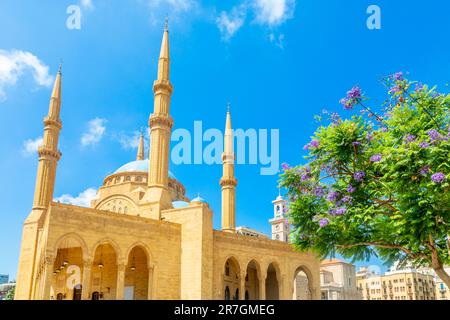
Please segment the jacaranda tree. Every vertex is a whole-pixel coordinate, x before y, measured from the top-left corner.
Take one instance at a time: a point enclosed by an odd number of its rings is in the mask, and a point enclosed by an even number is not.
[[[359,87],[352,88],[340,102],[347,111],[356,114],[344,120],[336,113],[325,112],[319,120],[328,122],[318,128],[311,141],[305,148],[308,152],[305,165],[293,167],[283,163],[284,172],[281,176],[281,185],[287,189],[290,201],[289,217],[294,228],[292,235],[294,245],[300,250],[314,250],[322,257],[333,256],[337,253],[354,260],[366,260],[375,254],[387,263],[398,261],[403,265],[409,264],[433,268],[439,277],[450,287],[450,277],[442,267],[450,262],[449,254],[450,246],[450,141],[449,115],[450,95],[439,94],[435,88],[405,79],[401,72],[382,79],[382,83],[387,87],[387,98],[382,106],[375,108],[367,107],[368,101]]]

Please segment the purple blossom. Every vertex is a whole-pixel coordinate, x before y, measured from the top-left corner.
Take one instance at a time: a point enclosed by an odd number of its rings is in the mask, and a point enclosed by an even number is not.
[[[382,127],[381,130],[383,132],[387,132],[388,131],[387,127]]]
[[[344,196],[342,199],[342,202],[345,203],[351,203],[352,201],[352,197],[348,196]]]
[[[427,132],[432,142],[437,141],[442,139],[442,136],[437,130],[433,129]]]
[[[417,83],[415,89],[416,92],[422,90],[423,88],[423,84],[421,83]]]
[[[361,142],[356,141],[352,142],[353,147],[354,146],[358,146],[361,145]]]
[[[329,193],[327,199],[328,200],[332,202],[334,202],[338,199],[339,195],[339,193],[335,191],[333,191]]]
[[[311,179],[311,176],[307,173],[303,174],[301,177],[301,181],[303,182]]]
[[[312,192],[315,196],[320,198],[324,196],[325,194],[324,188],[319,186],[320,187],[315,187]]]
[[[405,141],[409,143],[411,143],[415,141],[416,139],[417,138],[413,135],[409,134],[405,137]]]
[[[310,150],[314,148],[318,148],[319,146],[319,141],[315,140],[312,140],[309,144],[305,145],[303,149],[306,150]]]
[[[393,77],[395,80],[399,81],[403,80],[403,74],[402,72],[398,72],[394,74]]]
[[[352,193],[356,191],[356,188],[351,185],[350,184],[347,188],[347,192],[350,193]]]
[[[373,136],[372,133],[367,133],[366,138],[368,141],[372,141],[373,140]]]
[[[346,208],[339,208],[335,210],[334,213],[336,216],[340,216],[345,214],[347,210]]]
[[[358,171],[360,172],[356,172],[353,177],[354,177],[355,180],[359,182],[363,181],[363,180],[365,176],[365,172],[363,171]]]
[[[439,184],[443,182],[445,179],[446,178],[444,173],[439,172],[437,173],[436,173],[431,176],[431,180],[435,183]]]
[[[338,125],[341,120],[341,119],[338,113],[332,113],[331,117],[332,121],[332,122],[334,125]]]
[[[427,175],[430,171],[430,167],[428,166],[424,166],[422,169],[421,167],[420,174],[425,175]]]
[[[424,141],[420,143],[419,142],[419,147],[425,149],[429,147],[429,143],[425,141]]]
[[[397,85],[396,85],[390,89],[389,92],[390,93],[396,93],[401,91],[401,88]]]
[[[283,163],[282,166],[283,170],[286,171],[290,169],[291,169],[289,165],[287,163]]]
[[[379,162],[381,161],[382,157],[382,155],[380,154],[375,154],[377,155],[373,155],[370,159],[370,161],[374,163]]]
[[[360,99],[362,95],[361,89],[357,86],[356,86],[351,89],[351,90],[347,92],[347,98],[352,99]]]
[[[323,218],[319,220],[319,224],[321,228],[322,228],[328,225],[329,223],[329,219],[325,218]]]

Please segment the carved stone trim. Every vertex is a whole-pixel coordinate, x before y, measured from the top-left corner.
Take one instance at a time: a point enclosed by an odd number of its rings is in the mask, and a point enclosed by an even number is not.
[[[152,128],[160,126],[166,127],[170,129],[172,129],[174,122],[171,116],[169,115],[153,114],[150,116],[149,125]]]
[[[38,149],[38,154],[40,158],[43,157],[48,157],[56,159],[58,162],[63,154],[59,151],[52,150],[47,148],[44,146],[40,146]]]
[[[220,184],[222,187],[227,186],[237,186],[237,179],[233,178],[221,178],[220,183]]]

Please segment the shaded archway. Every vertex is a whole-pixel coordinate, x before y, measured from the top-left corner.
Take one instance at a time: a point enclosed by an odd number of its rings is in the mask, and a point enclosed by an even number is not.
[[[271,263],[268,267],[267,271],[266,284],[266,299],[269,300],[279,300],[280,298],[280,293],[279,274],[279,270],[278,266],[274,263]]]
[[[53,272],[50,290],[50,298],[60,300],[80,300],[84,267],[83,256],[87,254],[85,244],[78,236],[72,235],[66,235],[58,240],[56,246],[56,257],[53,266]]]
[[[239,300],[240,273],[240,267],[238,261],[233,257],[229,257],[225,263],[224,268],[223,287],[224,289],[223,296],[225,300]]]
[[[297,268],[294,274],[293,285],[293,294],[292,296],[293,300],[312,300],[312,293],[311,286],[312,282],[311,279],[311,275],[308,269],[303,266]]]
[[[149,297],[149,279],[148,256],[144,248],[140,246],[135,246],[129,253],[127,263],[125,270],[124,295],[124,300],[147,300]]]
[[[254,260],[251,260],[248,264],[247,266],[245,282],[245,290],[244,299],[247,300],[258,300],[260,299],[259,284],[259,280],[261,276],[259,264]]]
[[[91,288],[91,292],[98,293],[95,297],[90,297],[94,300],[112,300],[116,299],[117,277],[118,272],[117,259],[117,254],[112,244],[107,241],[101,243],[96,247],[92,267]]]

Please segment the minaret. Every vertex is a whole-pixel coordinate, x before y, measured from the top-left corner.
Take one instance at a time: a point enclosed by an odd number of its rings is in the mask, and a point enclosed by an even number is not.
[[[145,159],[144,150],[144,137],[142,129],[141,131],[140,138],[138,148],[136,161],[140,161]]]
[[[281,190],[279,190],[279,194],[276,200],[272,201],[274,208],[274,218],[269,221],[272,226],[272,239],[281,241],[285,242],[289,242],[290,226],[286,214],[288,210],[288,204],[286,200],[281,196]]]
[[[48,115],[44,119],[44,130],[43,145],[38,148],[39,161],[36,182],[34,198],[33,209],[46,209],[53,198],[57,163],[62,155],[58,149],[59,134],[62,126],[60,118],[61,98],[61,78],[62,76],[61,65],[57,74],[50,102]]]
[[[228,105],[224,142],[224,153],[222,154],[223,168],[223,175],[220,181],[220,185],[222,186],[222,230],[226,232],[235,232],[235,191],[237,184],[234,174],[234,162],[235,158],[234,151],[233,137],[230,111]]]
[[[38,148],[39,161],[37,173],[35,192],[34,197],[33,208],[23,225],[21,248],[17,276],[18,274],[15,296],[15,300],[25,300],[32,299],[35,286],[35,278],[36,270],[39,259],[42,259],[38,246],[46,216],[49,205],[53,199],[57,163],[62,155],[58,150],[58,145],[59,135],[62,125],[60,118],[61,98],[61,65],[55,80],[53,91],[51,96],[48,115],[44,119],[44,132],[43,145]]]
[[[149,163],[148,190],[144,200],[151,208],[150,216],[157,219],[160,219],[161,210],[167,209],[172,207],[172,203],[168,187],[169,156],[171,131],[173,126],[173,120],[170,114],[170,102],[173,89],[170,78],[169,33],[167,19],[166,21],[158,65],[158,76],[153,86],[154,96],[154,112],[150,117],[149,121],[150,131],[150,150]]]

